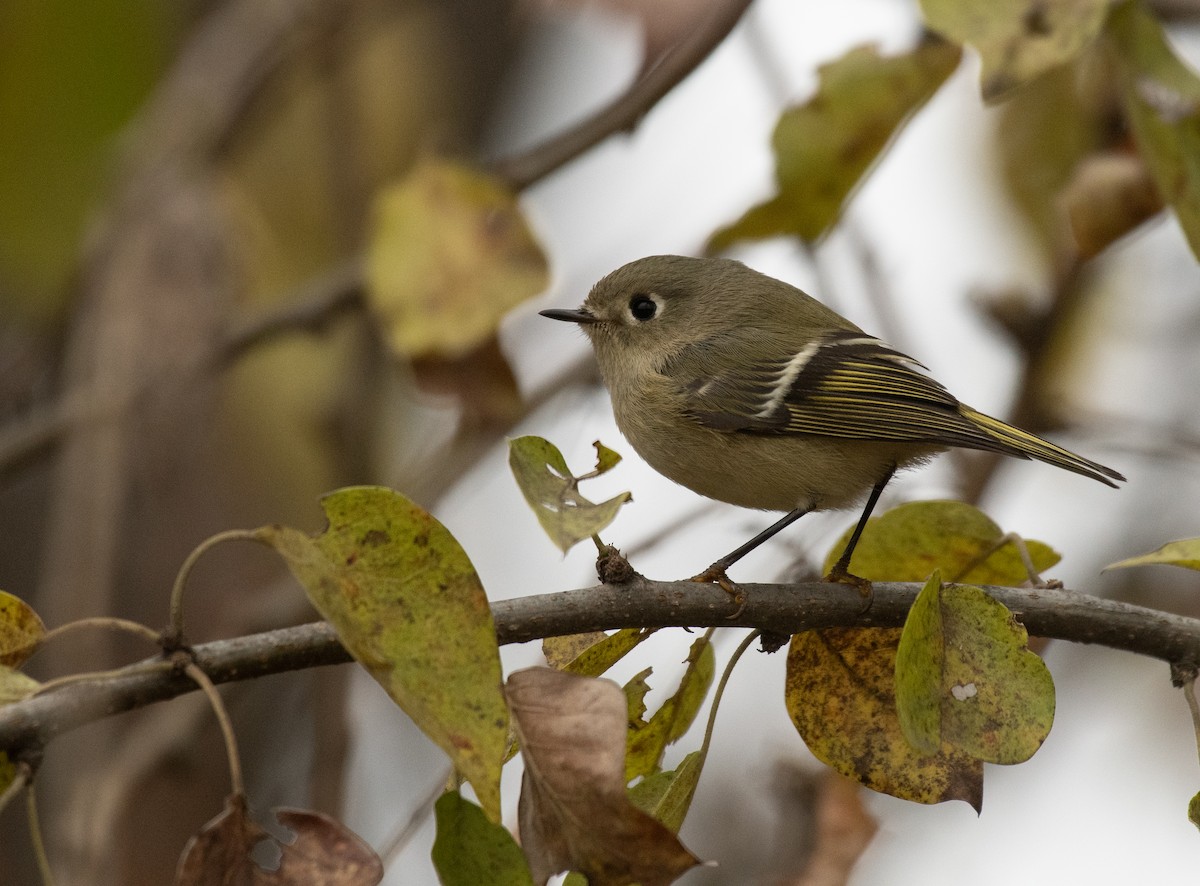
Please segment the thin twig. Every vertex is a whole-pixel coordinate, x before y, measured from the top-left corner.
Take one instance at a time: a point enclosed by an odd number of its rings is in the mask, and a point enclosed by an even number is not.
[[[15,768],[15,773],[11,782],[0,795],[0,812],[2,812],[12,800],[16,796],[29,784],[32,776],[32,768],[26,762],[19,762]]]
[[[516,190],[522,190],[560,168],[614,133],[631,130],[650,109],[693,71],[722,43],[753,0],[718,0],[713,2],[710,14],[674,46],[623,94],[603,109],[574,127],[523,154],[494,164],[492,170]]]
[[[230,770],[231,794],[239,797],[245,795],[240,759],[235,732],[224,704],[212,681],[195,663],[190,662],[184,667],[184,672],[206,695],[221,729],[224,738]]]
[[[178,571],[171,593],[169,612],[169,641],[176,644],[182,642],[183,634],[183,594],[186,583],[194,566],[200,557],[214,546],[228,541],[239,540],[255,541],[258,537],[256,530],[228,530],[216,534],[203,541],[189,553]]]
[[[747,635],[735,650],[728,661],[716,688],[711,705],[699,756],[701,764],[706,760],[715,726],[717,712],[729,679],[737,663],[748,648],[762,633],[755,629]],[[710,640],[714,629],[710,629],[706,636]]]
[[[119,631],[135,635],[153,644],[158,644],[162,638],[158,632],[139,622],[113,616],[94,616],[66,623],[51,630],[41,637],[38,648],[67,634],[83,629],[101,628]]]
[[[1196,679],[1194,676],[1183,688],[1185,697],[1191,714],[1197,747],[1198,755],[1200,755],[1200,702],[1198,702],[1196,694]]]
[[[55,881],[46,850],[41,830],[36,800],[36,793],[31,782],[26,791],[26,800],[27,818],[31,841],[41,878],[44,886],[53,886]]]

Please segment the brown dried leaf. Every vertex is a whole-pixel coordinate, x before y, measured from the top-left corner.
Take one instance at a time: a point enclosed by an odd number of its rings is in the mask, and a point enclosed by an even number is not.
[[[176,886],[376,886],[383,878],[383,865],[372,849],[355,834],[328,816],[308,810],[274,809],[278,821],[296,835],[291,843],[278,843],[280,858],[278,868],[272,871],[263,868],[250,856],[256,846],[272,837],[249,817],[245,797],[238,795],[228,797],[225,810],[209,822],[189,841],[182,854],[176,876]]]
[[[1149,171],[1141,158],[1136,155],[1112,151],[1090,156],[1081,162],[1060,196],[1061,205],[1068,220],[1081,257],[1090,259],[1119,239],[1162,211],[1163,202]]]
[[[519,807],[522,842],[536,884],[544,884],[552,874],[574,869],[586,874],[590,886],[665,886],[699,862],[665,826],[633,805],[626,795],[624,776],[627,706],[625,693],[612,681],[582,677],[546,668],[530,668],[510,675],[507,686],[508,698],[526,767]]]

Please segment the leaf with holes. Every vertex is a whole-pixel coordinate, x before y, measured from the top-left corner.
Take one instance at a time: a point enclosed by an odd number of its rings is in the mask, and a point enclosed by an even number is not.
[[[578,492],[578,483],[584,477],[576,477],[570,472],[560,451],[549,441],[537,436],[523,436],[509,441],[509,464],[523,495],[550,539],[565,553],[576,543],[596,535],[611,523],[622,505],[632,498],[627,492],[599,504],[591,502]],[[597,468],[587,476],[598,476],[616,464],[612,451],[598,445]]]
[[[1012,764],[1026,761],[1040,748],[1052,726],[1056,706],[1053,680],[1043,660],[1027,648],[1028,635],[1009,610],[977,587],[961,585],[942,586],[936,571],[918,596],[908,616],[898,646],[895,669],[897,713],[907,741],[924,754],[935,754],[947,746],[985,762]]]
[[[932,754],[919,751],[906,740],[897,714],[895,687],[896,652],[901,633],[899,629],[836,628],[798,633],[792,638],[788,653],[785,700],[794,725],[814,755],[840,773],[876,791],[927,804],[963,799],[979,812],[982,802],[982,763],[962,752],[944,749]]]

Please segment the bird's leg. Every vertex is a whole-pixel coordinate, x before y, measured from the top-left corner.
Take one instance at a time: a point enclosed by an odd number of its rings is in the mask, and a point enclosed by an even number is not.
[[[727,569],[753,550],[804,515],[809,510],[802,508],[797,508],[788,513],[744,544],[713,563],[707,569],[688,580],[703,583],[716,583],[734,598],[739,607],[732,617],[737,617],[745,603],[745,593],[727,577]]]
[[[861,516],[843,552],[830,571],[825,577],[826,581],[852,584],[859,589],[860,594],[868,600],[867,608],[869,608],[872,590],[870,581],[854,575],[849,572],[851,558],[869,518],[875,507],[884,489],[896,471],[894,464],[873,488],[869,496]]]

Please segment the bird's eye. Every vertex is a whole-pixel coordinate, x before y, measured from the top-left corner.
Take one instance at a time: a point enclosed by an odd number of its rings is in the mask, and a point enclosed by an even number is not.
[[[636,320],[644,322],[653,318],[657,312],[658,306],[655,300],[647,295],[639,293],[631,297],[629,304],[629,309],[632,316]]]

